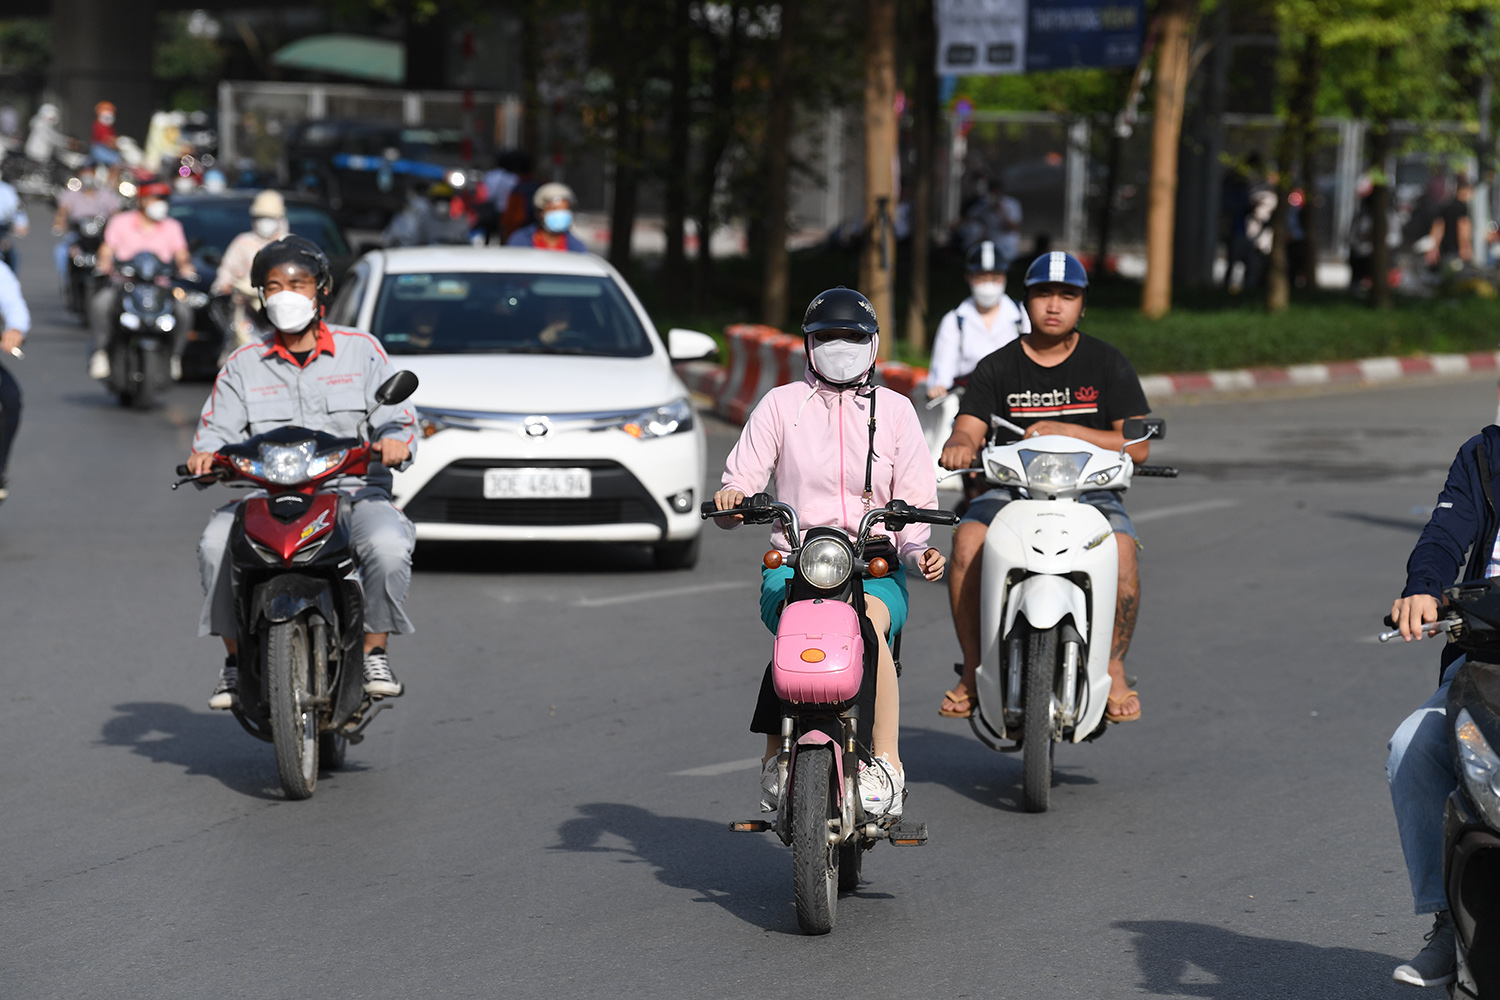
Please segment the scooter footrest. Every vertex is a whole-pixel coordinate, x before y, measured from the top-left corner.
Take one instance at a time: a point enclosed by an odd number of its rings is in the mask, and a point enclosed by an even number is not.
[[[886,834],[889,841],[893,846],[921,846],[926,844],[928,839],[927,823],[907,822],[898,822],[887,828]]]
[[[737,821],[729,823],[729,829],[734,832],[774,832],[775,828],[774,822],[762,820],[747,820],[745,821]]]

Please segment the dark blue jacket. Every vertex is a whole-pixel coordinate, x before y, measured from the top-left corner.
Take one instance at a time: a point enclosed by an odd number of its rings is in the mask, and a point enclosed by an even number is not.
[[[534,247],[533,237],[539,229],[538,225],[533,224],[521,228],[515,231],[506,242],[506,246],[519,247]],[[569,230],[565,234],[567,251],[584,253],[588,252],[587,246]]]
[[[1491,497],[1500,494],[1500,426],[1490,425],[1460,448],[1451,467],[1437,505],[1408,560],[1406,586],[1401,595],[1429,594],[1440,599],[1443,588],[1453,585],[1462,566],[1464,582],[1483,579],[1493,552],[1500,520],[1492,503],[1487,500],[1482,486],[1477,451],[1483,446],[1491,478]],[[1445,667],[1461,653],[1452,644],[1445,646],[1442,663]]]

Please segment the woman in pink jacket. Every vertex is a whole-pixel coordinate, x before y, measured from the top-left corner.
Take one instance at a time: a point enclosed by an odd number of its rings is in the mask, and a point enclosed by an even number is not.
[[[778,499],[797,511],[803,528],[838,526],[853,539],[864,512],[898,498],[923,509],[937,507],[935,471],[915,409],[905,395],[871,385],[878,349],[878,322],[873,308],[861,293],[841,287],[821,293],[809,306],[803,322],[807,363],[806,381],[772,389],[753,410],[731,455],[714,501],[724,511],[767,486],[774,473]],[[938,549],[928,545],[929,525],[913,524],[892,536],[901,565],[884,578],[865,580],[866,614],[879,638],[871,767],[861,766],[858,785],[868,813],[901,816],[905,794],[905,777],[899,754],[899,696],[890,640],[906,622],[908,606],[906,576],[909,568],[932,582],[941,578],[946,561]],[[774,811],[778,797],[776,757],[780,747],[779,733],[766,720],[780,709],[760,707],[751,729],[767,735],[762,777],[762,810]],[[775,632],[792,570],[785,565],[764,571],[760,610],[767,627]],[[772,544],[784,553],[791,549],[779,529],[772,532]],[[717,519],[722,528],[739,527],[742,517]]]

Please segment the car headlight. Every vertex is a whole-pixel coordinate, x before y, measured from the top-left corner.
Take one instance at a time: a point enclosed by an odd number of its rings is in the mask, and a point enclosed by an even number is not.
[[[165,332],[170,332],[176,327],[176,320],[174,316],[170,314],[162,314],[155,321],[158,328]]]
[[[687,398],[682,398],[660,407],[655,408],[629,418],[620,427],[628,434],[638,439],[645,439],[663,437],[689,430],[693,427],[693,410]]]
[[[1022,450],[1020,455],[1025,465],[1028,486],[1050,489],[1065,489],[1075,486],[1090,457],[1089,453],[1059,453]]]
[[[1121,464],[1091,475],[1084,481],[1091,485],[1102,485],[1109,482],[1120,472],[1123,467]]]
[[[834,589],[842,586],[851,574],[853,566],[852,548],[845,540],[829,537],[820,537],[803,546],[798,558],[798,570],[811,585],[819,589]]]
[[[1013,470],[995,461],[991,460],[986,463],[991,478],[1002,483],[1020,483],[1020,476]]]
[[[261,477],[269,482],[285,485],[302,483],[312,478],[309,469],[314,459],[314,441],[304,441],[294,445],[282,445],[262,444],[260,450],[260,463],[263,471]]]
[[[1500,759],[1488,744],[1479,728],[1466,709],[1460,709],[1455,721],[1455,735],[1464,783],[1471,800],[1491,827],[1500,828]]]
[[[139,330],[141,326],[141,320],[139,316],[130,312],[122,312],[119,318],[120,324],[125,328],[131,330]]]

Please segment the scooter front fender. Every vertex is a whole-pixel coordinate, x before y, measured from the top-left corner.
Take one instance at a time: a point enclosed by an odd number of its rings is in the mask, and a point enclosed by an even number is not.
[[[798,748],[805,746],[815,746],[821,744],[826,744],[832,746],[838,778],[837,785],[838,802],[842,807],[844,796],[844,766],[842,749],[838,741],[828,734],[818,730],[812,730],[802,734],[797,740],[793,753],[792,766],[789,770],[791,782],[795,782],[795,765]]]
[[[1033,628],[1043,630],[1052,628],[1071,614],[1076,628],[1082,636],[1089,636],[1088,606],[1084,592],[1076,583],[1064,577],[1045,575],[1035,575],[1023,579],[1013,586],[1006,604],[1002,636],[1008,638],[1014,628],[1016,620],[1022,613]]]
[[[273,624],[293,620],[306,610],[315,610],[331,626],[336,627],[339,621],[332,593],[326,581],[292,573],[277,575],[256,587],[251,597],[248,622],[253,632],[262,619]]]

